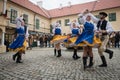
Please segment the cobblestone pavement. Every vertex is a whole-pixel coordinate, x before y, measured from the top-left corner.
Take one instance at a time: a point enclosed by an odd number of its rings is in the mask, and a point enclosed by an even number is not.
[[[120,49],[111,49],[114,50],[114,56],[112,60],[108,59],[109,55],[105,53],[106,59],[107,57],[108,67],[106,68],[99,68],[98,65],[101,64],[101,61],[99,56],[97,52],[97,49],[93,49],[94,55],[94,64],[93,68],[89,69],[88,68],[85,72],[83,69],[82,60],[82,58],[81,58],[77,60],[73,60],[72,57],[73,53],[70,49],[69,51],[64,48],[62,50],[62,57],[58,58],[55,57],[53,53],[53,48],[33,48],[35,49],[26,51],[26,53],[23,57],[24,62],[19,64],[15,63],[12,59],[12,54],[14,53],[6,53],[0,54],[0,80],[120,80]],[[82,51],[80,51],[79,50],[78,55],[82,56]]]

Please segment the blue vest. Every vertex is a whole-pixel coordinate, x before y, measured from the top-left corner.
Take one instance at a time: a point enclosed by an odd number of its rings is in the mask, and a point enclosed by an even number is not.
[[[77,35],[79,34],[79,29],[72,29],[72,34]]]
[[[61,35],[61,29],[60,28],[56,28],[55,31],[55,35]]]

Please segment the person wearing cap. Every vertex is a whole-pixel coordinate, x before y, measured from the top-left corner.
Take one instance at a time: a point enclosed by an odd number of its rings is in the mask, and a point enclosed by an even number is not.
[[[107,67],[107,63],[104,55],[103,52],[105,52],[109,54],[109,59],[112,59],[113,55],[113,51],[110,50],[106,48],[106,46],[109,40],[109,33],[113,32],[113,30],[112,26],[109,21],[108,22],[105,18],[107,17],[107,13],[103,12],[100,12],[99,15],[100,15],[100,19],[96,18],[94,15],[90,14],[92,17],[93,22],[97,24],[95,32],[96,32],[97,37],[99,37],[101,39],[102,43],[103,44],[99,47],[98,48],[98,52],[102,61],[102,64],[98,66],[101,67]]]
[[[52,45],[53,43],[54,45],[54,56],[56,56],[56,52],[58,51],[58,53],[57,57],[61,57],[62,55],[61,54],[61,50],[60,43],[64,41],[67,37],[68,36],[62,36],[61,33],[62,33],[61,30],[62,32],[61,27],[58,20],[53,26],[53,32],[54,36],[52,40],[50,41]]]

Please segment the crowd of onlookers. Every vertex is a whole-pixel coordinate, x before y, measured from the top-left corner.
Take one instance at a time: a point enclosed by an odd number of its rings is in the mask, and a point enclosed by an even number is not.
[[[120,31],[115,31],[117,32],[112,32],[110,35],[109,42],[108,43],[108,47],[117,48],[119,48],[120,44]]]
[[[30,35],[28,39],[28,42],[27,49],[32,49],[32,47],[41,47],[39,48],[46,47],[50,47],[48,48],[53,47],[55,46],[49,42],[52,40],[53,36],[54,35],[48,34],[43,34],[45,35],[40,35],[36,38],[38,39],[34,39],[33,35]],[[113,32],[110,34],[110,38],[108,44],[108,46],[106,47],[115,48],[119,48],[120,46],[120,31],[116,31],[118,32]],[[5,44],[7,49],[5,50],[8,51],[9,42],[6,40],[5,39]],[[36,44],[37,45],[34,44],[35,42]]]
[[[53,47],[52,43],[51,45],[50,42],[52,40],[53,36],[51,35],[42,35],[38,38],[37,45],[37,46],[42,47]]]
[[[27,49],[32,49],[32,47],[41,47],[39,48],[46,47],[53,47],[54,45],[49,42],[52,40],[53,36],[50,34],[47,35],[45,34],[43,35],[36,36],[36,38],[33,37],[33,35],[30,35],[28,39],[29,39],[28,42]],[[34,36],[35,36],[35,35],[34,34]]]

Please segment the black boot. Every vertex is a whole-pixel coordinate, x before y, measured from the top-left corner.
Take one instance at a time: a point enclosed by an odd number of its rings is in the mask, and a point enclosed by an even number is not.
[[[58,56],[56,57],[61,57],[61,50],[58,50]]]
[[[107,67],[107,63],[105,57],[103,56],[101,56],[102,64],[98,66],[101,67]]]
[[[83,57],[83,61],[84,71],[87,67],[87,57]]]
[[[20,62],[22,59],[22,54],[20,54]]]
[[[76,59],[79,59],[80,57],[80,55],[79,57],[76,53]]]
[[[73,58],[75,61],[76,59],[76,49],[74,49]]]
[[[93,65],[93,57],[90,57],[90,58],[89,66],[87,67],[91,68]]]
[[[12,56],[14,57],[12,57],[15,62],[15,60],[16,58],[19,53],[18,51],[17,53]]]
[[[22,63],[21,60],[21,55],[20,52],[17,56],[16,64],[17,63]]]
[[[75,60],[80,58],[77,54],[77,49],[74,49],[73,58]]]
[[[56,49],[54,49],[54,56],[56,56]]]
[[[113,55],[113,51],[112,51],[108,49],[106,49],[105,52],[109,54],[109,59],[112,59]]]

